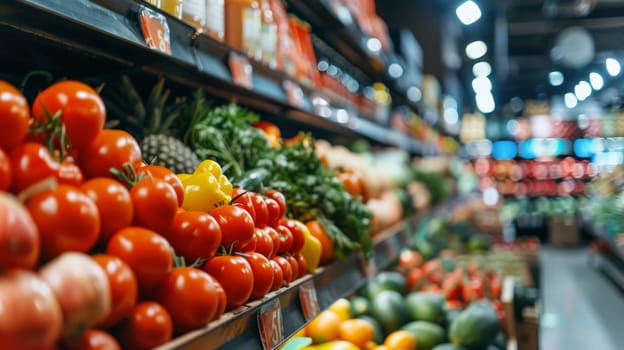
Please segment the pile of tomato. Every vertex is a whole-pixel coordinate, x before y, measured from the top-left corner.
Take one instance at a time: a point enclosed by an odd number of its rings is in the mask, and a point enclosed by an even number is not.
[[[163,344],[175,335],[206,326],[224,313],[281,288],[316,268],[321,252],[303,245],[315,240],[304,223],[286,218],[286,200],[280,192],[252,193],[239,188],[233,189],[232,200],[209,211],[183,210],[184,187],[180,177],[163,167],[144,164],[138,142],[124,130],[103,129],[106,117],[105,106],[97,92],[81,82],[63,80],[42,91],[31,105],[15,87],[0,81],[0,337],[3,349],[92,349],[105,343],[108,348],[147,349]]]

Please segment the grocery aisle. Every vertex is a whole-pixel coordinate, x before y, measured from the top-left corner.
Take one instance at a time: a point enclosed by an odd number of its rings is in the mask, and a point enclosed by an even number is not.
[[[586,248],[573,249],[562,249],[543,247],[541,255],[542,304],[543,310],[541,322],[540,349],[549,350],[564,350],[587,349],[614,350],[624,348],[624,335],[621,324],[621,317],[624,313],[624,295],[602,274],[593,269],[588,263],[588,254]]]

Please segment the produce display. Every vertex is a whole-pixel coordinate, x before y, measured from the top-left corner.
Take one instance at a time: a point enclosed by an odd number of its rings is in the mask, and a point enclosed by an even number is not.
[[[0,228],[1,266],[0,284],[15,292],[2,299],[0,333],[8,349],[80,348],[98,340],[116,348],[147,349],[169,342],[173,337],[203,327],[227,312],[282,288],[324,264],[342,259],[354,251],[372,252],[372,234],[403,219],[403,206],[394,191],[410,181],[409,174],[395,183],[380,172],[370,179],[363,175],[369,167],[339,161],[332,147],[305,134],[283,141],[278,128],[235,104],[212,107],[199,92],[189,98],[172,98],[161,79],[144,98],[126,77],[104,89],[102,95],[84,82],[68,80],[56,82],[41,91],[31,103],[11,83],[0,83],[2,125],[12,125],[10,134],[3,135],[0,152],[2,220]],[[118,128],[104,128],[105,122]]]

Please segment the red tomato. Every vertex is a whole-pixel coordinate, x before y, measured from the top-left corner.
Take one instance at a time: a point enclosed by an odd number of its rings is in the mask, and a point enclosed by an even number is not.
[[[298,263],[299,271],[297,275],[299,278],[304,276],[307,272],[307,268],[308,266],[307,261],[304,256],[300,253],[298,253],[294,255]]]
[[[115,233],[108,243],[106,251],[108,254],[116,256],[128,264],[135,274],[139,287],[148,289],[157,286],[165,280],[173,267],[173,258],[171,253],[172,249],[168,241],[155,232],[139,227],[129,226]]]
[[[215,318],[219,303],[219,298],[217,290],[215,287],[216,282],[213,277],[201,270],[189,267],[176,268],[169,274],[162,287],[159,293],[159,299],[163,305],[169,312],[173,321],[175,332],[181,333],[202,327]]]
[[[272,257],[276,256],[280,248],[281,243],[280,240],[280,234],[274,228],[270,227],[266,227],[265,229],[271,238],[273,242],[273,248],[274,246]]]
[[[81,82],[76,81],[66,80],[54,84],[44,90],[36,97],[32,107],[32,114],[36,125],[46,121],[48,117],[60,112],[62,121],[65,126],[68,139],[73,148],[79,149],[83,148],[93,141],[102,129],[106,118],[106,112],[104,103],[96,91],[89,86]]]
[[[428,283],[426,280],[424,272],[420,269],[418,268],[414,268],[407,274],[406,278],[406,282],[408,290],[413,291],[420,289],[421,286]]]
[[[261,254],[270,259],[274,256],[274,250],[273,241],[266,229],[255,228],[254,234],[256,237],[256,247],[255,251]]]
[[[269,216],[268,209],[266,203],[261,195],[257,194],[252,194],[251,198],[254,208],[256,214],[255,221],[255,226],[262,228],[266,227],[268,224]]]
[[[109,169],[113,168],[121,169],[125,163],[129,163],[135,169],[141,166],[142,161],[140,148],[136,140],[128,133],[122,130],[106,129],[101,131],[89,146],[79,150],[78,154],[78,164],[82,170],[84,176],[88,179],[95,177],[113,177]]]
[[[227,309],[233,309],[244,304],[248,300],[252,293],[254,281],[254,276],[250,265],[242,256],[215,256],[207,261],[202,269],[218,280],[225,291],[227,298]]]
[[[82,172],[79,167],[75,164],[71,162],[67,161],[60,162],[60,164],[57,176],[59,183],[64,184],[70,185],[78,187],[82,185],[84,179]]]
[[[0,125],[3,125],[0,129],[0,148],[6,151],[10,150],[23,142],[28,132],[30,120],[30,108],[26,99],[19,90],[9,83],[5,81],[0,81]]]
[[[11,185],[11,176],[12,174],[10,161],[8,155],[0,148],[0,191],[8,191]],[[0,87],[2,83],[0,80]]]
[[[26,206],[38,228],[41,237],[42,256],[47,260],[67,251],[87,252],[94,246],[98,238],[100,223],[100,218],[97,207],[91,199],[76,187],[60,184],[57,188],[40,192],[27,201]]]
[[[215,218],[204,212],[198,211],[186,211],[176,213],[173,222],[168,230],[163,231],[163,235],[169,242],[175,250],[176,254],[185,258],[186,262],[190,264],[198,259],[209,259],[215,255],[219,247],[221,240],[221,230]]]
[[[424,260],[422,256],[419,252],[408,249],[405,249],[401,251],[399,258],[399,264],[398,271],[405,274],[412,270],[414,268],[421,266]]]
[[[292,281],[296,280],[299,276],[299,265],[297,260],[293,255],[289,254],[285,254],[284,256],[287,260],[291,266],[292,274]]]
[[[356,173],[351,171],[347,171],[339,174],[337,178],[342,183],[345,188],[345,190],[349,193],[354,197],[359,197],[363,195],[364,191],[364,186],[362,178]]]
[[[164,344],[172,339],[173,333],[173,326],[171,317],[167,310],[159,303],[151,301],[146,301],[137,304],[132,311],[127,319],[120,325],[120,342],[124,349],[148,350],[158,346]]]
[[[285,253],[290,252],[293,245],[294,239],[293,233],[291,232],[289,228],[283,225],[277,224],[276,230],[279,235],[280,241],[280,246],[277,253]]]
[[[251,295],[251,299],[254,300],[264,297],[270,290],[273,284],[274,276],[273,269],[268,259],[260,253],[254,252],[245,253],[245,258],[251,267],[253,274],[253,289]]]
[[[490,288],[490,297],[496,299],[500,298],[501,297],[502,289],[502,279],[499,277],[495,277],[490,280],[489,286]]]
[[[222,235],[221,245],[228,247],[233,244],[234,249],[238,251],[252,240],[254,233],[254,224],[250,214],[245,210],[239,207],[231,205],[223,205],[211,211],[210,215],[216,219],[221,229]]]
[[[221,315],[223,315],[226,309],[227,305],[227,296],[225,291],[220,283],[213,278],[215,290],[216,290],[218,297],[218,304],[214,319],[218,319]]]
[[[138,287],[136,278],[130,267],[123,261],[119,258],[115,256],[103,254],[99,254],[92,257],[95,262],[102,268],[107,276],[110,287],[111,295],[111,310],[107,318],[99,322],[97,326],[105,328],[109,328],[115,325],[131,312],[136,304],[138,295]]]
[[[70,344],[64,347],[65,350],[121,350],[121,346],[113,336],[106,332],[98,329],[90,329],[83,333],[78,339],[74,341]]]
[[[281,217],[280,214],[280,210],[281,210],[279,205],[278,202],[271,198],[265,197],[263,197],[264,200],[266,204],[268,212],[268,225],[274,227],[276,226]]]
[[[141,180],[130,189],[130,194],[134,209],[133,225],[145,227],[160,233],[168,230],[174,219],[178,206],[177,196],[174,190],[168,183],[161,179],[157,178],[146,178]]]
[[[274,276],[274,278],[272,286],[270,290],[271,291],[275,291],[281,288],[284,283],[284,273],[281,267],[278,263],[278,262],[273,259],[269,261],[273,270]]]
[[[10,156],[12,177],[12,184],[11,189],[14,193],[18,193],[33,184],[49,177],[57,176],[60,167],[59,163],[52,158],[46,147],[41,144],[32,142],[27,142],[17,146],[12,150]]]
[[[287,209],[286,199],[284,195],[280,192],[275,190],[268,190],[266,193],[267,197],[271,198],[277,202],[280,208],[280,212],[279,217],[281,218],[285,216]]]
[[[249,240],[246,244],[238,246],[237,246],[236,250],[242,252],[253,252],[256,250],[257,246],[257,237],[255,233],[254,234],[251,240]]]
[[[288,259],[282,256],[275,256],[272,260],[276,262],[279,266],[281,269],[283,273],[283,285],[287,285],[293,281],[294,279],[293,271],[292,266]]]
[[[283,225],[288,229],[292,236],[292,242],[291,246],[288,250],[288,252],[295,254],[299,253],[302,249],[305,242],[305,230],[307,229],[304,224],[296,220],[283,218],[279,220],[279,225]]]
[[[130,195],[126,187],[119,182],[110,178],[98,177],[87,181],[79,188],[90,198],[91,198],[97,207],[100,217],[100,233],[98,242],[105,245],[109,241],[113,234],[121,229],[131,225],[134,213],[134,209]]]
[[[36,225],[26,208],[14,196],[0,191],[0,270],[4,271],[8,267],[17,267],[25,269],[35,269],[39,261],[41,246],[40,236]]]
[[[149,176],[161,179],[168,183],[175,191],[178,203],[178,206],[182,206],[184,199],[184,188],[181,181],[174,172],[170,170],[165,167],[156,165],[147,165],[141,167],[137,169],[137,175]]]
[[[233,197],[232,204],[238,206],[246,210],[251,216],[255,224],[256,215],[252,200],[252,193],[249,192],[239,187],[233,188],[232,199]]]
[[[462,292],[463,292],[463,301],[468,302],[473,301],[482,298],[484,295],[483,285],[483,281],[481,278],[475,277],[468,281],[464,281]]]

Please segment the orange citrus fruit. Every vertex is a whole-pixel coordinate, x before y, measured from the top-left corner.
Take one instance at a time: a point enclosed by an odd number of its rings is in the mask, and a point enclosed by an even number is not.
[[[388,350],[417,350],[417,343],[416,339],[413,334],[407,331],[403,330],[399,330],[389,334],[385,339],[384,344]]]
[[[364,349],[367,343],[374,340],[374,326],[370,323],[364,320],[358,319],[349,319],[341,323],[339,329],[340,339],[348,341],[358,346],[359,348]]]
[[[330,310],[326,310],[322,312],[306,326],[306,336],[312,338],[314,344],[319,344],[328,342],[339,338],[339,329],[341,321],[338,315],[334,312]]]

